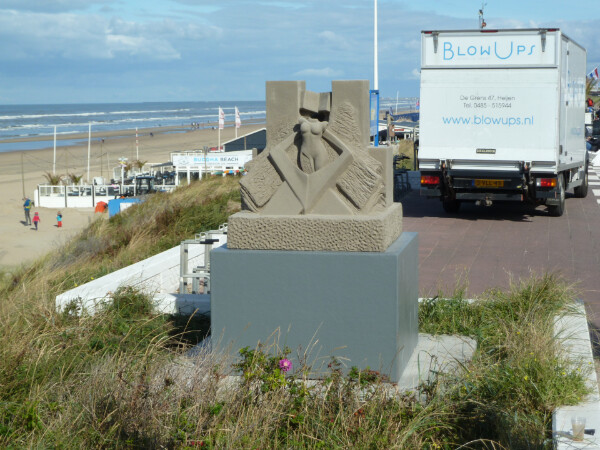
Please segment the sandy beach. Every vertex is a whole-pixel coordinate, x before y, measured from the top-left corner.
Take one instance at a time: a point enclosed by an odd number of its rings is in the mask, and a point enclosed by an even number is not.
[[[35,259],[60,245],[97,217],[92,208],[73,208],[63,209],[63,228],[56,228],[56,209],[33,207],[31,214],[38,212],[41,219],[39,230],[25,225],[23,206],[23,196],[32,198],[37,185],[46,183],[44,174],[53,170],[53,147],[48,149],[0,153],[0,185],[2,189],[0,204],[4,213],[0,215],[0,268],[6,270]],[[139,159],[151,163],[162,163],[170,161],[170,152],[201,149],[206,145],[217,146],[218,131],[211,129],[192,130],[179,127],[162,127],[138,130],[139,140]],[[108,170],[118,165],[118,158],[125,157],[131,161],[136,159],[135,130],[123,130],[106,133],[92,133],[90,155],[90,177],[99,176],[109,177]],[[69,139],[80,138],[86,142],[81,145],[63,147],[57,140],[56,165],[56,174],[74,173],[87,179],[87,134],[75,137],[71,135]],[[229,127],[221,131],[221,143],[235,138],[235,128]],[[264,127],[264,124],[242,125],[238,132],[239,136]]]

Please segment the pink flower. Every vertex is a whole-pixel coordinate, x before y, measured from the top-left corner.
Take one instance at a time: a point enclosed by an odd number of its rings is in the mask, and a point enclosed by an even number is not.
[[[292,362],[286,358],[285,358],[279,361],[279,367],[283,372],[287,372],[292,369]]]

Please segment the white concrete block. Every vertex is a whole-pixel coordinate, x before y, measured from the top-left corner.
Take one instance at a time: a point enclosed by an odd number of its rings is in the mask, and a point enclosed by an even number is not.
[[[171,249],[119,270],[65,292],[56,297],[56,308],[60,311],[71,302],[75,301],[90,314],[94,314],[98,306],[109,300],[112,293],[120,287],[127,286],[135,287],[151,295],[164,294],[172,294],[178,291],[180,276],[180,246]],[[190,245],[188,253],[189,267],[204,265],[204,245]],[[213,244],[213,248],[225,244],[227,239],[227,234],[219,234],[214,237],[220,240],[218,244]],[[160,297],[161,308],[167,308],[165,304],[167,297]]]
[[[410,358],[408,363],[403,372],[397,386],[398,390],[403,391],[415,390],[422,382],[435,378],[436,373],[456,370],[459,364],[465,363],[471,359],[476,349],[477,345],[476,341],[471,338],[463,336],[439,335],[432,335],[420,333],[417,345]]]
[[[557,443],[556,448],[565,450],[574,448],[581,449],[600,449],[600,408],[600,398],[586,316],[583,302],[577,302],[578,313],[559,318],[555,324],[555,334],[562,342],[575,367],[581,367],[587,374],[586,383],[591,391],[585,402],[572,406],[565,406],[557,409],[553,416],[553,435]],[[594,436],[586,434],[583,442],[576,442],[571,439],[571,416],[582,416],[586,418],[585,429],[595,429],[598,434]]]

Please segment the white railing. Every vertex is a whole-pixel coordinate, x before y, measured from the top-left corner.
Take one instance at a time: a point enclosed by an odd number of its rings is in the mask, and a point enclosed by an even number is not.
[[[136,196],[135,185],[124,185],[121,193],[121,186],[116,184],[111,185],[77,185],[65,186],[39,185],[34,194],[34,204],[40,207],[57,208],[73,208],[95,207],[101,201],[108,203],[109,200],[118,198],[122,195],[129,196]],[[161,191],[170,192],[177,187],[173,185],[155,185],[156,190]]]

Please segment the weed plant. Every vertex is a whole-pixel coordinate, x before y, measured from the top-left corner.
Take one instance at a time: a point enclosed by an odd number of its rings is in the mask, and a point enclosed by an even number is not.
[[[233,370],[230,356],[208,352],[205,347],[190,349],[208,330],[207,317],[175,318],[154,313],[149,295],[125,287],[114,293],[112,300],[92,317],[78,311],[75,304],[58,314],[54,308],[54,295],[174,245],[198,231],[214,228],[240,206],[237,182],[229,179],[213,179],[178,190],[169,196],[156,195],[111,220],[100,219],[63,248],[3,278],[0,301],[0,448],[407,448],[551,448],[550,414],[557,406],[579,402],[586,393],[583,369],[568,362],[553,331],[555,317],[568,312],[574,296],[572,289],[555,276],[531,277],[507,292],[493,291],[471,304],[459,295],[450,300],[428,300],[420,306],[420,331],[436,334],[460,334],[475,337],[478,347],[473,360],[425,382],[414,392],[397,392],[385,375],[373,369],[344,368],[340,361],[332,358],[319,380],[308,379],[315,363],[304,353],[294,356],[295,368],[288,365],[290,349],[278,347],[277,342],[236,352]]]

